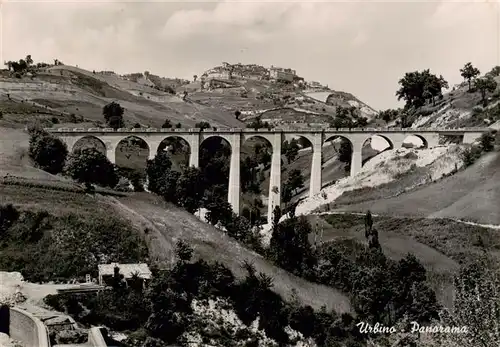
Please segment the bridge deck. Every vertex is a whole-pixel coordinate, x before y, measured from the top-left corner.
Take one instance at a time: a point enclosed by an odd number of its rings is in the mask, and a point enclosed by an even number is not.
[[[118,133],[122,134],[159,133],[207,133],[298,133],[354,133],[425,133],[460,134],[472,132],[474,133],[481,132],[488,132],[491,128],[445,128],[441,129],[429,128],[353,128],[337,128],[313,129],[309,128],[285,129],[264,129],[220,128],[200,129],[202,128],[181,128],[177,129],[167,128],[122,128],[115,130],[111,128],[47,128],[46,131],[53,133],[83,133],[87,134],[94,133]]]

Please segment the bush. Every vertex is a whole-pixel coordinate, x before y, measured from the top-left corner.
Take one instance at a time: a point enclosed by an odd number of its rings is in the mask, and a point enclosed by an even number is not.
[[[484,110],[483,107],[479,106],[474,106],[472,110],[472,114],[475,116],[482,114]]]
[[[468,167],[472,165],[481,155],[481,149],[475,145],[465,148],[461,154],[461,157],[464,162],[465,166]]]
[[[496,140],[494,135],[492,132],[488,132],[483,134],[480,139],[480,146],[481,150],[485,152],[489,152],[493,150],[494,148],[495,140]]]

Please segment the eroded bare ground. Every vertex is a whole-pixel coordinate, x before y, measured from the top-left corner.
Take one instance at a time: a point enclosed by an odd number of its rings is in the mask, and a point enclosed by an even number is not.
[[[179,239],[185,240],[193,246],[196,256],[211,261],[219,261],[226,265],[238,278],[245,274],[240,265],[246,260],[253,262],[257,270],[274,278],[274,290],[285,298],[289,297],[294,288],[297,292],[298,298],[302,303],[318,309],[323,305],[338,312],[352,312],[348,298],[339,291],[329,287],[312,283],[297,277],[271,264],[260,255],[244,247],[234,240],[215,228],[202,222],[194,216],[176,207],[166,204],[158,198],[151,195],[140,193],[133,197],[115,198],[104,198],[115,208],[116,212],[141,230],[149,229],[145,237],[150,248],[150,254],[157,260],[167,265],[173,262],[175,242]]]
[[[489,224],[500,225],[500,153],[496,152],[482,157],[471,167],[454,175],[411,192],[402,194],[396,197],[368,201],[350,205],[339,205],[338,211],[363,212],[369,209],[374,213],[391,215],[448,218],[467,220],[483,224]]]

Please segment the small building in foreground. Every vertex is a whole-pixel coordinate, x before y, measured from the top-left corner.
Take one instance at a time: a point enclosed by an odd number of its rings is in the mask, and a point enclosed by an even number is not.
[[[99,285],[106,285],[108,279],[113,277],[115,267],[118,267],[119,271],[124,277],[125,282],[130,279],[136,274],[140,278],[144,280],[144,283],[152,278],[152,274],[147,264],[143,263],[127,264],[112,263],[108,264],[99,264],[98,267],[99,276],[98,279]]]

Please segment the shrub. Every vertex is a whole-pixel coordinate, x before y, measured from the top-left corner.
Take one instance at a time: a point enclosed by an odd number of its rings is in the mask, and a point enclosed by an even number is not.
[[[472,110],[472,114],[475,116],[482,114],[484,110],[483,107],[479,106],[474,106]]]
[[[494,148],[495,141],[495,137],[493,133],[492,132],[488,132],[483,134],[480,139],[480,148],[485,152],[489,152],[493,150]]]
[[[479,147],[472,145],[472,146],[465,148],[461,154],[461,157],[466,167],[471,166],[481,155],[481,150]]]

